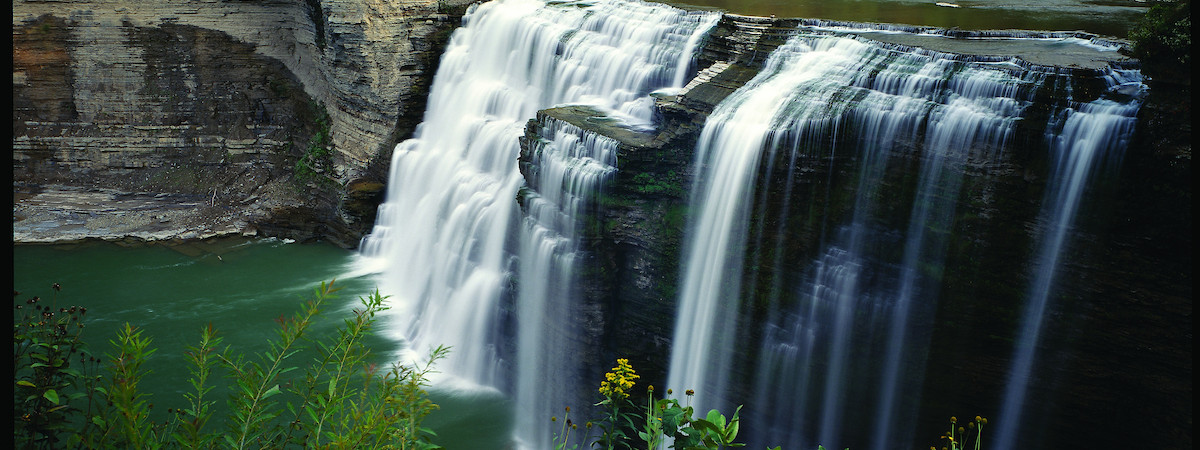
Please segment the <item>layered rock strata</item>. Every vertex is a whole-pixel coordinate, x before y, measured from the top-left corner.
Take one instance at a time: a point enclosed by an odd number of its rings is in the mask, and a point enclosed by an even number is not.
[[[133,236],[161,239],[228,234],[269,234],[301,239],[328,239],[351,248],[373,222],[393,144],[411,134],[424,109],[425,96],[444,43],[464,10],[466,1],[220,1],[216,0],[137,2],[133,1],[20,1],[13,4],[14,84],[14,191],[14,241],[45,242],[85,238],[115,239]],[[21,218],[76,214],[73,204],[96,200],[93,196],[57,202],[68,192],[113,193],[153,198],[162,194],[192,196],[224,211],[217,215],[191,210],[195,216],[175,227],[147,235],[107,228],[85,228],[59,234],[52,228],[25,222]],[[310,166],[304,177],[294,176],[299,162]]]

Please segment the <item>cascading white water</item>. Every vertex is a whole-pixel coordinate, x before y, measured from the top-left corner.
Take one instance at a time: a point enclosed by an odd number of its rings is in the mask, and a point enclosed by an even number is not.
[[[771,140],[795,124],[797,134],[803,133],[808,121],[828,121],[837,118],[831,109],[845,107],[845,102],[820,104],[832,100],[839,86],[845,86],[848,66],[860,63],[862,46],[851,40],[818,40],[812,44],[823,46],[820,51],[810,51],[809,42],[796,39],[788,43],[800,57],[793,59],[771,57],[761,73],[716,107],[708,119],[697,144],[696,167],[700,168],[692,191],[691,208],[697,214],[688,231],[682,289],[678,306],[667,387],[675,391],[695,390],[693,403],[700,411],[719,405],[718,395],[723,389],[733,346],[731,335],[737,314],[737,299],[740,294],[741,258],[727,256],[741,254],[745,244],[745,221],[753,187],[753,181],[763,150]]]
[[[763,443],[802,447],[833,443],[840,435],[846,416],[848,380],[868,378],[880,383],[873,424],[877,448],[890,448],[911,432],[894,423],[894,416],[912,413],[915,405],[897,405],[895,392],[914,379],[900,375],[901,367],[923,362],[924,354],[905,354],[913,299],[921,296],[927,310],[930,293],[921,291],[931,281],[918,278],[920,264],[940,264],[965,159],[991,157],[1003,146],[1038,79],[1035,73],[1023,79],[1006,71],[963,63],[946,55],[892,50],[847,38],[799,35],[774,52],[758,76],[719,105],[706,123],[697,147],[697,166],[701,168],[691,205],[699,214],[691,228],[668,385],[676,389],[696,387],[698,408],[724,407],[722,398],[735,347],[733,328],[739,314],[741,261],[746,243],[747,212],[763,152],[790,151],[823,158],[831,156],[836,147],[809,148],[822,141],[849,142],[858,147],[861,169],[853,220],[823,258],[817,261],[803,311],[784,311],[767,330],[755,383],[757,406],[763,408],[754,420],[764,423]],[[878,181],[896,142],[915,143],[924,161],[898,273],[885,275],[867,251],[868,225]],[[887,331],[886,348],[869,352],[883,362],[880,373],[864,375],[861,362],[849,354],[863,325]],[[807,413],[819,412],[816,429],[806,429]],[[856,136],[839,136],[843,128],[856,130]],[[817,356],[825,370],[813,372]]]
[[[577,229],[582,210],[598,195],[605,182],[616,169],[617,142],[554,119],[545,119],[546,125],[537,133],[544,138],[530,144],[532,178],[525,199],[527,213],[522,225],[520,284],[517,313],[520,321],[517,343],[519,349],[516,379],[516,400],[520,414],[517,420],[518,441],[529,448],[551,448],[554,430],[544,414],[557,413],[566,406],[575,405],[577,412],[590,403],[589,399],[577,399],[575,372],[583,365],[579,358],[581,342],[572,327],[578,327],[571,313],[576,295],[572,288],[578,248]]]
[[[437,367],[442,374],[473,386],[503,386],[508,378],[499,345],[501,303],[511,273],[518,214],[514,199],[523,181],[516,165],[523,126],[540,109],[568,103],[588,104],[635,127],[648,127],[652,113],[649,93],[682,81],[698,37],[714,25],[718,15],[634,0],[557,1],[497,0],[472,6],[452,36],[435,77],[427,111],[413,138],[396,145],[384,204],[380,206],[376,226],[361,244],[361,265],[379,273],[379,290],[390,297],[390,314],[398,324],[391,336],[406,343],[403,358],[416,359],[431,345],[452,346],[450,356]],[[521,259],[522,273],[569,271],[570,263],[541,260],[553,257],[533,249],[547,242],[529,242]],[[537,340],[539,306],[528,306],[534,293],[523,294],[519,341]],[[544,358],[516,356],[519,364],[541,364]],[[530,229],[525,238],[543,240],[544,234]],[[525,412],[530,417],[540,417],[549,411]],[[525,367],[517,371],[537,371],[545,368]],[[543,199],[556,195],[543,191]],[[518,353],[539,350],[519,348]]]
[[[760,409],[765,444],[832,445],[849,421],[849,383],[877,383],[870,404],[875,449],[908,442],[914,409],[897,392],[920,381],[908,372],[924,361],[920,343],[912,344],[914,321],[937,298],[924,267],[938,267],[946,246],[944,234],[966,159],[991,157],[1003,144],[1037,77],[958,61],[934,54],[890,49],[847,38],[807,35],[792,39],[771,56],[761,74],[716,108],[701,134],[691,206],[692,217],[668,382],[675,391],[695,388],[697,408],[723,407],[735,352],[749,209],[761,164],[776,152],[791,152],[793,161],[853,151],[860,164],[853,219],[816,261],[799,294],[801,306],[773,304],[757,362],[754,402]],[[392,297],[394,337],[405,342],[406,358],[414,358],[430,345],[452,345],[451,359],[438,365],[442,373],[475,386],[511,388],[518,411],[518,442],[531,448],[549,448],[546,418],[572,402],[572,331],[560,327],[571,307],[577,211],[612,169],[610,142],[556,121],[540,132],[554,138],[537,145],[537,188],[524,193],[525,219],[513,203],[523,182],[517,167],[518,141],[525,124],[540,109],[568,103],[587,103],[634,128],[652,127],[651,91],[684,83],[691,52],[719,15],[686,12],[659,4],[614,0],[576,1],[498,0],[472,7],[453,36],[435,79],[426,116],[413,138],[396,146],[385,205],[381,205],[376,228],[362,243],[362,263],[378,273],[381,292]],[[904,151],[902,143],[918,150],[922,163],[913,204],[900,259],[880,266],[867,247],[878,176]],[[1020,411],[1025,389],[1019,373],[1028,373],[1035,358],[1018,351],[1010,392],[1020,392],[1010,411]],[[863,323],[883,343],[866,351],[875,361],[863,366],[855,346]],[[1022,343],[1035,346],[1043,305],[1029,308]],[[1082,126],[1071,122],[1100,114],[1098,105],[1082,107],[1066,117],[1063,136]],[[1053,268],[1066,238],[1059,237],[1052,254],[1040,264]],[[513,272],[520,274],[514,308],[507,304]],[[516,355],[501,348],[506,332],[516,339]]]
[[[1119,102],[1105,98],[1064,110],[1047,128],[1048,147],[1052,153],[1052,172],[1042,204],[1040,219],[1042,226],[1038,254],[1032,265],[1032,282],[1028,290],[1028,298],[1023,315],[1001,408],[991,448],[1007,450],[1017,447],[1022,422],[1026,415],[1023,409],[1035,361],[1045,313],[1050,305],[1056,275],[1078,209],[1095,170],[1108,159],[1118,156],[1127,146],[1136,122],[1136,114],[1141,105],[1140,99],[1136,97]],[[1137,71],[1113,71],[1108,78],[1110,91],[1131,91],[1139,95],[1144,88]]]

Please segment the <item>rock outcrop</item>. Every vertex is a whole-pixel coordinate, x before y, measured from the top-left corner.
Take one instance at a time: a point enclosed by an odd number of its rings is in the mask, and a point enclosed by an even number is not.
[[[442,46],[465,10],[466,1],[215,1],[95,1],[19,1],[13,4],[14,88],[14,191],[14,241],[47,242],[81,238],[115,239],[139,235],[166,239],[215,234],[268,234],[305,240],[324,238],[351,248],[373,222],[393,144],[409,136],[420,118]],[[144,234],[90,226],[60,234],[42,224],[24,223],[25,218],[80,213],[71,204],[96,200],[86,196],[67,201],[70,192],[158,197],[186,196],[220,210],[220,215],[193,209],[181,226]],[[310,168],[300,176],[295,174],[299,162]]]

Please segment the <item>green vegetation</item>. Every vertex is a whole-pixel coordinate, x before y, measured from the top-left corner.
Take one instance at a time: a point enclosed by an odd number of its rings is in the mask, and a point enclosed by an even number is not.
[[[599,447],[609,450],[620,448],[634,449],[631,436],[635,433],[648,449],[658,449],[668,437],[674,441],[671,448],[695,450],[714,450],[745,446],[735,441],[740,427],[740,405],[729,419],[714,408],[702,418],[696,418],[690,400],[694,392],[689,390],[685,393],[689,401],[682,405],[674,398],[655,399],[653,386],[647,386],[647,404],[641,408],[635,407],[629,399],[629,392],[639,377],[626,359],[618,359],[617,364],[601,383],[599,390],[602,398],[595,406],[603,407],[607,415],[597,424],[590,422],[585,423],[585,435],[580,440],[585,448]],[[570,433],[579,427],[564,416],[564,423],[561,430],[554,436],[555,450],[578,449],[581,443],[571,444]],[[599,428],[599,434],[594,439],[591,434],[594,428]],[[672,390],[668,389],[667,394],[672,394]]]
[[[86,307],[56,307],[58,284],[49,306],[37,296],[14,305],[14,443],[17,448],[373,448],[432,449],[433,432],[421,426],[423,419],[437,407],[424,392],[434,363],[448,354],[445,346],[433,350],[426,365],[405,366],[397,364],[381,375],[362,340],[371,334],[376,313],[386,309],[378,292],[361,300],[362,304],[332,338],[314,338],[309,331],[326,300],[336,297],[332,281],[316,289],[315,297],[290,318],[279,317],[278,337],[270,342],[268,350],[248,359],[221,345],[221,338],[211,325],[201,330],[200,342],[186,351],[191,375],[180,409],[169,408],[167,421],[151,422],[152,399],[138,388],[148,372],[144,364],[155,352],[150,338],[128,323],[118,333],[111,350],[103,359],[92,357],[80,339]],[[216,415],[216,402],[210,394],[217,387],[230,388],[226,414]],[[290,361],[304,349],[316,355],[302,372]],[[215,385],[212,379],[220,371],[230,378],[230,385]]]
[[[639,193],[654,195],[661,195],[682,196],[684,192],[683,188],[679,183],[679,178],[673,171],[661,176],[663,178],[656,178],[650,174],[645,172],[639,173],[632,178],[632,189]]]
[[[156,351],[150,338],[130,323],[121,327],[104,358],[93,357],[80,338],[87,309],[80,306],[57,306],[60,287],[53,284],[54,295],[48,302],[36,296],[20,302],[14,291],[14,443],[17,448],[364,448],[435,449],[435,434],[421,423],[437,407],[424,391],[434,363],[449,353],[445,346],[432,350],[425,365],[395,365],[381,374],[363,340],[371,335],[376,314],[387,309],[378,291],[360,300],[361,304],[333,335],[316,338],[310,330],[323,307],[337,292],[330,281],[315,289],[314,297],[290,318],[278,317],[277,337],[269,342],[267,350],[248,358],[223,345],[221,336],[211,324],[201,329],[198,343],[184,351],[190,375],[181,398],[163,402],[183,406],[168,408],[167,420],[152,421],[153,399],[139,387],[149,372],[145,364]],[[603,418],[585,424],[581,437],[571,437],[580,427],[571,421],[569,406],[554,439],[556,450],[588,448],[636,448],[659,449],[670,439],[672,449],[718,450],[745,446],[738,441],[741,405],[728,417],[714,409],[699,417],[690,402],[694,392],[687,390],[684,404],[671,397],[657,398],[654,386],[647,386],[645,403],[637,407],[629,397],[639,376],[626,359],[619,359],[598,388]],[[950,430],[940,437],[942,450],[980,450],[982,430],[988,419],[977,416],[963,428],[952,416]],[[313,355],[302,371],[292,360],[299,354]],[[219,408],[214,390],[229,394],[224,408]],[[225,384],[213,383],[221,374],[230,381]]]
[[[944,443],[940,448],[943,450],[963,450],[967,449],[980,450],[982,441],[981,436],[984,425],[988,422],[987,418],[977,416],[965,427],[957,425],[957,418],[952,416],[950,419],[950,430],[938,438]],[[940,447],[930,446],[931,450],[935,450]]]
[[[330,118],[324,103],[312,103],[312,108],[315,119],[316,130],[310,140],[303,155],[295,162],[294,173],[297,181],[304,183],[315,180],[336,184],[334,179],[324,174],[333,168],[332,153],[332,143],[330,137]]]
[[[1167,70],[1173,73],[1177,72],[1185,75],[1190,73],[1190,48],[1191,44],[1190,25],[1190,0],[1179,0],[1175,1],[1156,1],[1143,18],[1130,30],[1129,39],[1133,41],[1132,56],[1136,57],[1153,70]]]

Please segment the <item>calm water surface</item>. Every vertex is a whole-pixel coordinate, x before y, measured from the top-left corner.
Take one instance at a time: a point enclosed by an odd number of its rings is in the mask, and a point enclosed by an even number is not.
[[[236,352],[249,356],[268,350],[267,341],[276,337],[277,318],[294,314],[303,302],[309,300],[321,281],[337,280],[334,286],[343,286],[337,298],[328,302],[314,332],[321,334],[332,333],[374,287],[372,277],[350,274],[354,253],[328,244],[294,244],[272,239],[248,240],[232,239],[168,247],[163,245],[127,247],[101,242],[71,245],[23,245],[14,247],[14,289],[22,294],[13,299],[19,302],[36,295],[62,306],[77,305],[87,307],[84,337],[95,356],[107,353],[118,328],[127,322],[141,328],[158,350],[147,363],[152,372],[144,382],[159,421],[168,409],[185,406],[183,395],[190,375],[183,354],[187,345],[197,344],[202,326],[211,322]],[[426,421],[444,438],[440,442],[448,448],[486,448],[506,441],[509,434],[505,400],[497,395],[433,392],[434,401],[443,406]],[[399,344],[384,336],[377,336],[369,343],[378,355],[378,362],[387,363]],[[63,288],[56,296],[49,287],[58,282]],[[293,360],[298,365],[307,361],[302,353]]]
[[[888,1],[870,0],[687,0],[667,3],[686,4],[718,8],[733,13],[746,15],[813,18],[846,21],[890,23],[976,30],[995,29],[1013,29],[1059,31],[1085,31],[1105,36],[1126,37],[1130,25],[1146,13],[1146,3],[1130,0],[977,0],[973,1],[897,0]],[[940,6],[936,3],[958,6]]]

